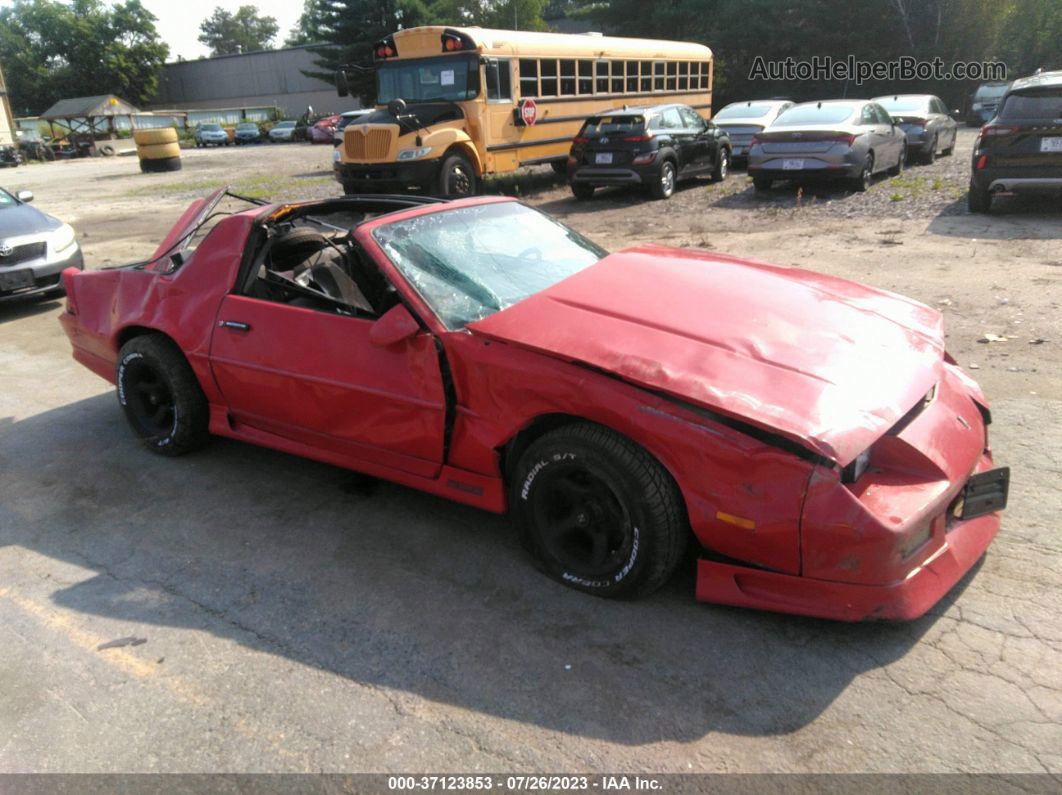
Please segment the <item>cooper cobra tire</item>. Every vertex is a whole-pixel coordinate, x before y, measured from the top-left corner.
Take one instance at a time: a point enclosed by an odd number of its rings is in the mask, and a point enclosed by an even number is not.
[[[634,597],[649,594],[667,581],[679,563],[690,535],[684,505],[676,484],[660,464],[638,445],[609,429],[592,423],[579,423],[549,432],[531,444],[517,463],[511,485],[510,506],[523,543],[547,574],[567,587],[603,597]]]
[[[177,456],[199,448],[209,439],[207,401],[195,376],[183,354],[172,341],[158,334],[150,334],[133,338],[119,350],[116,378],[118,400],[134,433],[147,448],[162,455]]]
[[[181,150],[179,144],[175,142],[168,143],[138,146],[137,151],[138,156],[143,160],[150,160],[177,157],[179,157]]]
[[[135,130],[133,134],[134,140],[138,147],[173,143],[177,143],[178,139],[176,128],[169,127],[167,128],[143,129]]]

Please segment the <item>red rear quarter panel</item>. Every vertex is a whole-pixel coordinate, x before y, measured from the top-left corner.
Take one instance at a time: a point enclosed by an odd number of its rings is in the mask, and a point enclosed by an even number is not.
[[[169,335],[184,352],[211,403],[220,400],[210,372],[208,358],[210,338],[219,304],[234,282],[254,216],[250,213],[227,217],[216,225],[180,269],[169,274],[147,268],[88,271],[72,274],[67,285],[76,314],[66,313],[60,319],[74,347],[74,358],[113,383],[118,351],[127,334],[134,329],[148,329]]]

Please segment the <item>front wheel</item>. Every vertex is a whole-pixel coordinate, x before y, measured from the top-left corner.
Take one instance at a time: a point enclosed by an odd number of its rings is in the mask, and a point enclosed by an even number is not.
[[[473,166],[465,156],[458,154],[454,154],[445,158],[441,167],[438,182],[439,193],[444,196],[471,196],[476,194],[476,176]]]
[[[569,587],[603,597],[643,596],[660,587],[673,574],[688,541],[689,530],[681,495],[667,471],[643,449],[610,429],[587,422],[558,428],[535,441],[520,458],[512,481],[510,504],[524,543],[549,576]]]
[[[654,199],[668,199],[674,192],[676,181],[676,172],[675,165],[669,160],[664,160],[661,165],[656,179],[651,182],[650,187],[650,193]]]
[[[118,398],[133,432],[147,448],[162,455],[173,456],[180,455],[201,447],[208,439],[208,404],[196,377],[184,356],[175,343],[160,335],[153,334],[136,337],[123,345],[119,353],[116,380]]]

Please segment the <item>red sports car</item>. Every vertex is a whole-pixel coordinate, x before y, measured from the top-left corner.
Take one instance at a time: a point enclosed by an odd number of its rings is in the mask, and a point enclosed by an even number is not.
[[[361,196],[292,204],[261,204],[221,191],[190,206],[150,260],[120,269],[64,272],[69,307],[61,319],[77,360],[113,383],[132,430],[152,451],[177,456],[221,435],[346,467],[496,512],[511,511],[524,542],[548,574],[572,588],[604,596],[644,595],[668,580],[692,538],[700,548],[696,595],[701,600],[849,620],[918,617],[939,600],[980,558],[999,528],[1009,471],[993,467],[987,431],[991,415],[981,391],[944,351],[940,313],[908,299],[829,276],[701,251],[646,245],[611,254],[538,210],[506,197],[448,201],[406,196]],[[220,201],[246,203],[222,214]]]
[[[308,129],[308,137],[311,143],[333,143],[335,129],[341,118],[339,115],[332,115],[319,120]]]

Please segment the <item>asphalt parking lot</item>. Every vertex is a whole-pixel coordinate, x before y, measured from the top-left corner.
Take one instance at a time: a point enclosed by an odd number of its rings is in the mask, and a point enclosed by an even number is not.
[[[611,249],[646,241],[698,246],[827,271],[909,294],[945,311],[952,353],[983,385],[993,403],[992,439],[998,462],[1013,467],[1011,501],[1000,535],[981,564],[926,617],[913,623],[849,625],[694,603],[689,565],[662,591],[641,602],[607,602],[568,591],[535,571],[504,519],[331,467],[221,439],[191,457],[164,459],[143,451],[128,431],[110,386],[74,362],[57,320],[63,304],[53,299],[0,305],[0,771],[329,772],[386,771],[1021,772],[1062,774],[1062,431],[1061,206],[1007,200],[992,217],[968,216],[962,194],[972,136],[965,130],[956,156],[878,184],[863,198],[834,189],[779,189],[757,198],[740,173],[721,187],[696,182],[661,204],[622,191],[579,204],[544,171],[487,187],[515,190]],[[75,225],[90,268],[149,254],[188,201],[220,183],[275,198],[333,195],[328,147],[291,145],[187,152],[182,173],[141,176],[130,158],[28,166],[0,173],[5,188],[34,190],[37,206]],[[131,637],[137,642],[100,650],[102,644]],[[1007,341],[978,343],[988,332]]]

